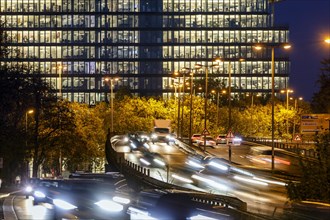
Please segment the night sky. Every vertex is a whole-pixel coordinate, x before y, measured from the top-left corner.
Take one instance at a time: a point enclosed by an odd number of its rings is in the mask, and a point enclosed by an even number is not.
[[[291,61],[291,72],[289,84],[290,89],[294,90],[293,96],[298,97],[302,96],[306,101],[310,101],[314,93],[320,89],[316,83],[319,77],[321,65],[319,62],[325,58],[330,58],[330,45],[324,43],[324,39],[330,36],[330,0],[285,0],[275,4],[275,25],[289,25],[290,37],[290,43],[293,45],[289,52],[289,56]]]

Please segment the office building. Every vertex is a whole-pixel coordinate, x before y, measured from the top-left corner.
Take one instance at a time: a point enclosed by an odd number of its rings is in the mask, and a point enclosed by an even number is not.
[[[271,3],[267,0],[0,0],[0,18],[4,23],[2,29],[9,35],[7,45],[11,53],[9,57],[0,59],[2,64],[15,65],[20,63],[31,69],[40,71],[42,76],[53,86],[62,97],[74,102],[85,102],[90,104],[105,100],[109,87],[106,77],[119,77],[120,80],[114,82],[114,93],[122,86],[129,87],[132,93],[142,95],[161,95],[166,98],[174,94],[176,79],[172,79],[173,73],[185,67],[194,69],[195,64],[212,65],[212,58],[220,57],[225,60],[217,67],[209,69],[209,79],[221,81],[228,87],[228,68],[231,67],[231,84],[233,93],[271,93],[271,52],[269,48],[257,53],[253,48],[256,43],[264,43],[270,45],[288,42],[288,27],[277,27],[272,25]],[[275,87],[276,91],[287,87],[290,65],[288,58],[275,58]],[[203,68],[195,72],[196,80],[203,79],[205,72]],[[238,58],[245,58],[239,63]]]

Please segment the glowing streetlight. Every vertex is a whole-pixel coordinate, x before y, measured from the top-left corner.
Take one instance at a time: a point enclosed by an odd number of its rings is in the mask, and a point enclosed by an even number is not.
[[[285,90],[281,90],[281,93],[286,93],[286,109],[288,112],[289,108],[289,93],[293,93],[293,90],[287,89]],[[286,126],[286,132],[288,136],[289,133],[289,126],[288,119],[287,117]]]
[[[260,45],[262,44],[257,45],[254,47],[256,50],[260,50],[264,48],[271,48],[271,68],[272,88],[271,100],[272,104],[272,111],[271,116],[272,114],[271,122],[272,126],[272,133],[271,137],[272,141],[272,169],[274,172],[275,166],[274,161],[275,157],[274,152],[274,133],[275,127],[274,122],[274,118],[275,98],[275,48],[279,48],[281,47],[284,49],[290,49],[292,45],[284,43],[286,44],[272,44]]]
[[[114,111],[113,107],[114,109],[113,104],[113,81],[117,81],[120,79],[111,77],[107,77],[106,76],[105,81],[109,82],[108,81],[110,82],[110,101],[111,105],[110,103],[111,107],[111,128],[110,132],[112,133],[114,129],[113,128],[113,115]]]
[[[27,149],[28,142],[27,144],[28,140],[27,135],[28,131],[27,133],[28,129],[28,116],[29,114],[33,114],[34,112],[34,110],[32,109],[28,110],[25,112],[25,131],[26,135],[25,140],[25,146]],[[28,166],[27,170],[28,168],[27,174],[28,172],[28,177],[30,177],[29,166],[29,162],[27,166]]]
[[[190,120],[189,133],[189,137],[191,137],[192,133],[192,101],[193,83],[193,76],[194,76],[193,72],[191,68],[184,67],[178,72],[173,73],[177,76],[183,75],[183,82],[182,84],[183,90],[182,105],[183,107],[184,101],[184,97],[186,88],[190,90]],[[178,110],[178,129],[180,126],[181,135],[182,137],[183,125],[183,115],[184,109],[182,106],[181,112],[181,120],[180,119],[180,110]],[[189,74],[190,78],[190,83],[188,82],[186,82],[186,75]],[[181,122],[179,127],[179,122],[182,121]],[[180,79],[179,77],[179,81],[180,83]],[[190,141],[191,143],[191,140]]]
[[[304,100],[303,99],[303,97],[298,97],[300,98],[295,98],[294,101],[294,110],[297,111],[298,109],[298,101]],[[293,132],[293,137],[295,134],[295,129],[296,121],[294,117]],[[291,96],[290,100],[294,99],[292,97]]]
[[[34,113],[34,110],[33,109],[29,109],[31,110],[26,111],[25,116],[25,130],[27,134],[27,129],[28,125],[27,127],[28,123],[28,114],[30,114]]]
[[[228,112],[228,133],[231,129],[232,119],[231,114],[232,110],[231,109],[231,67],[232,69],[231,62],[234,61],[242,62],[246,60],[244,58],[234,59],[228,59],[216,58],[217,63],[218,62],[221,62],[228,61]]]
[[[204,132],[203,130],[204,136],[204,152],[206,149],[206,144],[207,126],[207,107],[208,89],[208,68],[217,67],[220,65],[218,64],[213,65],[208,65],[196,64],[195,67],[195,69],[199,69],[203,67],[204,67],[205,71],[205,89],[204,106]],[[215,59],[211,61],[214,62],[219,62],[218,59]]]
[[[178,114],[177,129],[177,136],[178,138],[181,137],[180,126],[180,105],[181,101],[180,101],[181,85],[181,81],[180,83],[181,78],[179,77],[180,73],[178,72],[174,72],[174,77],[178,77],[179,78],[178,81],[177,87],[179,88],[178,95]]]
[[[325,39],[325,43],[330,44],[330,38],[326,38],[328,39]]]

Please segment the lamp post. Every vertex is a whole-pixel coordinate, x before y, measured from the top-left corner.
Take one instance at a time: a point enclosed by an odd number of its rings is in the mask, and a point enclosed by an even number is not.
[[[185,67],[180,70],[181,74],[182,72],[183,78],[183,94],[182,101],[181,118],[181,135],[182,135],[184,120],[182,119],[184,119],[183,115],[184,111],[183,105],[184,105],[185,92],[186,78],[186,74],[189,74],[190,76],[190,122],[189,135],[189,139],[191,139],[192,131],[192,120],[191,116],[192,108],[192,87],[193,73],[191,68],[187,68]],[[190,144],[192,143],[190,142],[189,142]]]
[[[25,141],[25,145],[26,149],[28,145],[27,141],[28,142],[27,134],[28,132],[28,116],[29,114],[33,114],[34,112],[34,110],[32,109],[28,110],[25,113],[25,134],[26,136]],[[29,161],[27,164],[27,176],[30,177],[29,166]]]
[[[298,102],[299,100],[303,100],[303,98],[301,97],[294,99],[294,109],[295,111],[299,110],[298,107]],[[294,117],[293,131],[293,137],[295,134],[295,129],[296,121]]]
[[[231,71],[232,67],[231,62],[233,61],[237,61],[242,62],[246,60],[244,58],[234,59],[228,59],[218,58],[216,59],[219,63],[220,62],[228,61],[228,133],[230,129],[231,130],[232,121],[232,117],[231,100]]]
[[[216,94],[216,102],[217,114],[216,125],[218,125],[219,117],[219,96],[220,94],[218,90],[213,90],[210,92]]]
[[[27,129],[28,125],[28,114],[31,114],[35,111],[33,109],[26,111],[25,116],[25,131],[27,135],[27,131],[28,127]]]
[[[218,68],[219,64],[212,65],[208,66],[209,65],[196,64],[195,67],[195,69],[199,69],[203,67],[204,67],[205,71],[205,89],[204,106],[204,132],[203,130],[204,136],[204,153],[206,150],[206,144],[207,126],[207,107],[208,89],[208,68],[211,68],[217,66]],[[218,58],[211,61],[214,62],[214,61],[219,62]]]
[[[289,108],[289,93],[293,93],[293,90],[287,89],[285,90],[281,90],[281,93],[286,93],[286,109],[288,112]],[[288,118],[287,116],[286,125],[286,132],[288,136],[289,134],[289,127]]]
[[[180,105],[181,101],[180,101],[181,85],[181,78],[179,76],[179,72],[174,72],[174,74],[177,78],[178,76],[178,84],[177,86],[179,87],[178,96],[178,114],[177,118],[178,116],[177,127],[177,136],[178,138],[181,137],[180,126]]]
[[[255,46],[256,51],[257,50],[261,50],[263,48],[271,48],[271,77],[272,81],[271,85],[272,89],[271,94],[271,101],[272,105],[271,112],[271,139],[272,155],[271,166],[273,172],[275,168],[274,160],[275,158],[274,151],[274,133],[275,127],[274,123],[274,118],[275,98],[275,48],[278,47],[284,47],[282,48],[287,49],[291,48],[291,45],[287,44],[279,44],[277,45],[269,45],[263,46],[265,45],[259,45]]]
[[[190,74],[190,112],[189,110],[190,116],[189,132],[189,144],[192,145],[192,139],[191,141],[192,131],[192,111],[193,103],[192,105],[193,97],[193,79],[194,75],[192,71]]]
[[[58,72],[59,76],[59,95],[61,100],[62,98],[62,66],[60,65],[58,66],[56,67],[58,68],[56,68]]]
[[[114,112],[113,97],[113,82],[114,80],[118,81],[118,78],[108,77],[107,78],[106,76],[105,81],[109,81],[110,83],[110,100],[111,116],[111,126],[110,133],[113,133],[114,129],[113,128],[113,123],[114,125],[113,120],[114,122],[113,117]]]

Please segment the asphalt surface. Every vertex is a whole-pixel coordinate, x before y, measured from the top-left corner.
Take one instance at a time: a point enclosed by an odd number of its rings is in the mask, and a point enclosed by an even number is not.
[[[2,184],[2,187],[0,189],[0,219],[2,220],[4,219],[3,204],[4,201],[6,197],[11,196],[9,195],[14,194],[20,192],[21,190],[20,186],[13,185],[7,186],[3,186]]]

